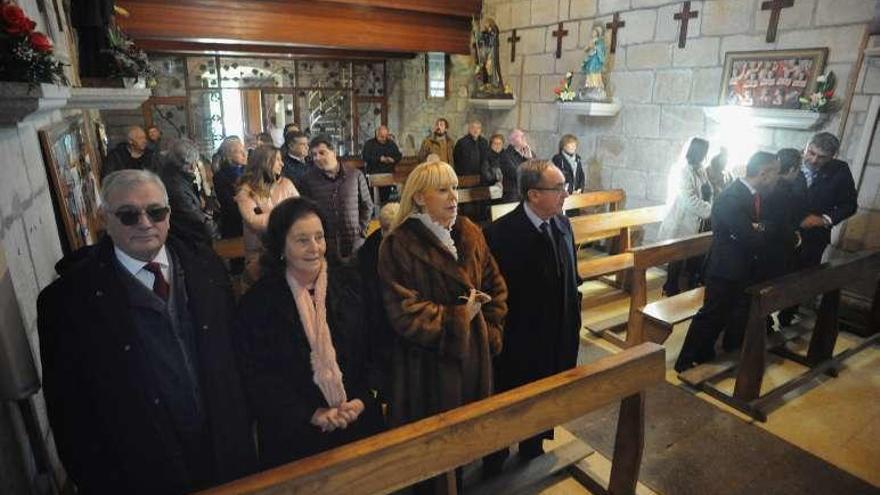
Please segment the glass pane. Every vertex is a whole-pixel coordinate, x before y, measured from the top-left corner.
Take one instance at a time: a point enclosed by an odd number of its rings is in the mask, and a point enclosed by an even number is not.
[[[164,138],[180,139],[188,136],[186,124],[186,111],[185,107],[182,103],[181,105],[152,105],[152,119],[153,125],[157,126],[161,131]]]
[[[308,129],[312,136],[320,134],[326,135],[335,145],[339,156],[351,154],[351,94],[349,90],[331,90],[302,90],[297,93],[297,101],[300,111],[301,126],[304,130]]]
[[[262,97],[263,116],[268,128],[278,129],[282,130],[286,124],[295,122],[294,117],[294,96],[291,92],[282,94],[278,93],[263,92]]]
[[[445,88],[446,80],[445,54],[438,52],[431,52],[427,54],[427,72],[429,93],[429,97],[444,98],[446,93]]]
[[[382,96],[384,91],[384,65],[381,61],[374,63],[362,63],[354,64],[354,87],[356,95],[365,96]]]
[[[224,135],[221,95],[219,91],[190,91],[190,110],[193,126],[193,138],[204,155],[211,156],[222,140]]]
[[[346,62],[332,61],[308,61],[297,61],[298,75],[297,87],[312,87],[317,88],[334,87],[338,88],[345,87],[351,87],[350,63]]]
[[[187,57],[187,70],[189,86],[192,88],[219,88],[219,77],[214,57]]]
[[[220,57],[220,66],[221,86],[230,88],[259,87],[293,87],[295,73],[294,62],[290,60],[247,58]]]
[[[376,129],[381,123],[382,109],[380,103],[364,102],[357,103],[358,121],[358,140],[352,154],[360,154],[364,143],[369,139],[374,137]]]
[[[155,69],[157,73],[157,84],[152,91],[153,96],[185,96],[186,92],[185,87],[186,72],[183,58],[170,56],[150,56],[150,63]]]

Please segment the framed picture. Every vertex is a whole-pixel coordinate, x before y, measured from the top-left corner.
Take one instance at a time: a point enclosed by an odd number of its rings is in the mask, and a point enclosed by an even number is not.
[[[100,223],[98,216],[99,197],[98,186],[98,172],[95,167],[96,159],[90,142],[84,117],[80,115],[38,132],[52,195],[53,204],[59,229],[63,251],[67,254],[81,247],[97,242]]]
[[[96,121],[94,124],[95,131],[95,135],[97,140],[97,146],[100,156],[102,162],[107,158],[109,150],[109,141],[105,125],[102,121]]]
[[[795,109],[800,108],[799,97],[813,93],[817,77],[822,74],[828,54],[827,48],[770,51],[726,52],[719,105],[728,105],[767,108],[782,108]]]

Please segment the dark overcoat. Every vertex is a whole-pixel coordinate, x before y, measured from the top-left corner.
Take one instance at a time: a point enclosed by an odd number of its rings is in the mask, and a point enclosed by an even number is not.
[[[571,368],[576,365],[581,324],[579,283],[576,271],[574,242],[569,220],[563,215],[554,216],[554,222],[559,228],[556,240],[563,263],[560,270],[556,269],[552,247],[530,221],[521,202],[514,211],[500,218],[486,229],[486,239],[507,283],[509,309],[504,328],[503,350],[496,360],[496,391],[503,391]]]
[[[60,277],[41,292],[38,301],[38,321],[44,389],[49,419],[61,461],[80,493],[134,494],[181,493],[192,491],[181,455],[182,448],[170,415],[153,383],[149,356],[139,342],[125,288],[119,274],[112,243],[107,237],[98,244],[76,252],[58,265]],[[167,245],[185,274],[185,283],[195,334],[197,372],[213,457],[214,483],[226,482],[249,473],[255,468],[253,444],[240,380],[233,356],[229,326],[233,297],[223,263],[209,250],[194,250],[169,238]]]
[[[563,173],[567,186],[567,191],[570,195],[576,190],[584,191],[586,184],[585,175],[581,156],[578,154],[574,155],[576,164],[574,175],[568,163],[562,152],[553,156],[551,162]]]
[[[349,268],[330,268],[326,301],[328,324],[348,399],[361,399],[366,407],[358,420],[345,429],[324,433],[309,422],[316,409],[329,407],[314,380],[310,357],[311,349],[304,331],[291,291],[283,274],[274,274],[261,278],[242,298],[235,322],[235,346],[242,373],[248,403],[256,421],[260,463],[264,469],[330,449],[381,430],[381,414],[367,387],[367,377],[363,352],[365,322],[356,274]]]
[[[383,284],[383,296],[390,321],[397,335],[393,356],[391,421],[396,425],[426,417],[490,395],[492,391],[492,357],[501,350],[503,321],[507,311],[507,287],[479,228],[467,218],[459,216],[451,231],[458,253],[458,261],[419,220],[410,218],[397,227],[385,238],[380,249],[379,271]],[[464,301],[459,297],[468,295],[472,287],[481,290],[492,298],[472,320],[468,321]]]
[[[795,183],[805,197],[805,214],[826,215],[830,218],[833,227],[853,215],[858,207],[858,194],[856,190],[852,174],[847,163],[835,158],[821,166],[809,188],[803,172],[798,175]],[[799,251],[800,263],[801,267],[816,265],[820,262],[824,249],[831,241],[831,229],[826,226],[800,230],[802,241]]]

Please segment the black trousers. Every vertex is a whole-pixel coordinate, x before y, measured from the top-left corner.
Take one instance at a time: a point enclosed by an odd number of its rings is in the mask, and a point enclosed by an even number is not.
[[[804,242],[796,252],[794,262],[794,269],[791,271],[796,271],[820,265],[827,244],[815,242]],[[780,323],[784,325],[789,324],[794,316],[798,311],[798,305],[794,305],[780,311],[779,315]]]
[[[691,363],[702,363],[710,361],[715,357],[714,347],[719,335],[724,332],[723,345],[724,351],[731,351],[741,347],[748,316],[749,300],[744,291],[748,284],[744,282],[737,282],[710,276],[706,281],[705,298],[703,306],[693,318],[675,366],[676,371],[687,369]]]

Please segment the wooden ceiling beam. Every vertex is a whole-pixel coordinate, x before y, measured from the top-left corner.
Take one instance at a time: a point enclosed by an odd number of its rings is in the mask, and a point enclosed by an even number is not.
[[[195,55],[248,56],[299,59],[341,59],[357,61],[361,60],[370,61],[400,58],[412,58],[416,54],[403,52],[365,51],[308,47],[290,47],[274,45],[241,45],[210,43],[201,43],[182,41],[150,39],[135,39],[135,44],[148,53],[161,53]]]
[[[418,12],[438,14],[469,18],[474,17],[479,17],[482,9],[482,0],[322,0],[327,2],[370,7],[377,8],[387,8]]]
[[[125,31],[133,38],[228,45],[253,45],[291,47],[317,47],[375,52],[401,52],[408,53],[434,51],[456,54],[469,54],[470,18],[394,9],[375,8],[324,1],[291,0],[120,0],[116,3],[130,12],[130,17],[117,19]]]

